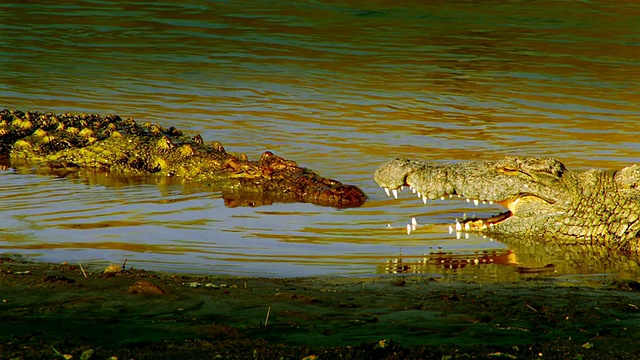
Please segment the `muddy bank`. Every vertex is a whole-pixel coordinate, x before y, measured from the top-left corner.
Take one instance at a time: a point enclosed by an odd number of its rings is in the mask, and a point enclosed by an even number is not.
[[[509,284],[483,284],[417,276],[380,276],[365,278],[302,278],[280,279],[206,276],[159,273],[133,269],[109,274],[84,269],[76,265],[34,263],[4,258],[0,264],[0,359],[62,358],[71,356],[75,359],[105,359],[115,356],[119,359],[229,358],[246,359],[377,359],[431,358],[437,359],[488,358],[602,359],[607,358],[635,359],[640,348],[640,283],[629,281],[603,282],[575,284],[543,277]]]

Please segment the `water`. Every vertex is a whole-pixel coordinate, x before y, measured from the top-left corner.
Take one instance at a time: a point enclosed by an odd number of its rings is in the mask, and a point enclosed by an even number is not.
[[[280,276],[335,274],[363,275],[383,272],[388,259],[421,260],[425,254],[441,250],[466,255],[480,250],[507,254],[507,246],[481,237],[457,239],[447,233],[447,226],[463,213],[492,214],[500,210],[494,206],[471,209],[463,202],[438,202],[427,207],[405,195],[400,201],[388,199],[372,180],[373,170],[384,162],[398,156],[441,161],[495,159],[507,155],[557,156],[570,168],[619,168],[639,161],[640,77],[640,4],[603,1],[558,2],[460,1],[419,3],[391,1],[361,2],[307,0],[290,4],[268,1],[115,3],[102,1],[50,2],[3,2],[0,6],[0,107],[30,111],[111,113],[172,126],[222,142],[227,150],[245,153],[254,160],[266,149],[306,166],[324,176],[360,186],[371,198],[363,208],[338,210],[305,204],[279,204],[261,207],[226,208],[220,194],[180,184],[112,184],[94,179],[59,179],[5,169],[0,175],[0,251],[28,254],[46,261],[65,261],[99,265],[126,261],[137,268],[230,274]],[[434,265],[420,270],[430,274],[466,272],[500,280],[519,276],[515,266],[467,266],[460,270],[443,270]],[[519,257],[543,265],[551,261],[561,274],[625,273],[627,266],[614,263],[604,268],[560,265],[562,258]],[[421,225],[408,237],[403,227],[413,215]]]

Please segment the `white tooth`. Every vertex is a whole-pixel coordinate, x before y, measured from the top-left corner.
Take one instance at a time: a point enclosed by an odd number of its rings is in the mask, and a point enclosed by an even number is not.
[[[416,193],[416,189],[412,187],[411,189],[414,194]]]
[[[473,200],[474,205],[477,206],[479,205],[479,200],[475,199],[476,200]]]
[[[422,200],[425,205],[427,203],[427,199],[426,196],[424,196],[423,195]]]
[[[386,225],[388,226],[386,227],[391,228],[391,225],[389,224]]]
[[[398,197],[398,191],[397,189],[393,189],[392,192],[393,195],[396,200]]]
[[[404,191],[404,186],[401,186],[400,189],[400,191]]]
[[[418,224],[417,225],[417,221],[414,216],[413,218],[412,216],[411,220],[412,230],[415,230]]]
[[[470,230],[470,226],[469,223],[465,223],[465,230],[468,231]]]
[[[451,226],[449,226],[449,234],[452,234],[453,232],[453,227]]]
[[[444,200],[445,200],[445,197],[443,196],[439,199]]]
[[[470,235],[469,233],[465,233],[465,239],[469,239]]]
[[[457,230],[456,235],[457,240],[460,240],[461,238],[462,233],[458,231]]]
[[[489,204],[493,205],[491,204],[495,203],[493,201],[489,201]]]
[[[411,231],[412,229],[410,224],[407,224],[407,234],[410,235],[411,233]]]
[[[421,191],[417,191],[416,193],[418,198],[421,198],[422,196],[423,195],[419,192]]]
[[[471,200],[467,198],[466,201],[468,203],[470,203]]]
[[[385,186],[384,190],[387,196],[390,196],[389,188],[386,188]]]
[[[458,221],[456,218],[456,231],[461,231],[462,229],[462,225]]]
[[[452,198],[454,196],[451,194],[449,194],[449,198]]]
[[[487,203],[484,199],[482,202],[483,204],[487,204]]]

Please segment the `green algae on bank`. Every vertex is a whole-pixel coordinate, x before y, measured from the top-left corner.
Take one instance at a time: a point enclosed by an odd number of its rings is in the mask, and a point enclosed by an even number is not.
[[[114,275],[88,271],[86,279],[79,266],[22,262],[4,258],[0,264],[1,322],[6,325],[0,328],[0,353],[3,358],[55,357],[52,347],[62,354],[80,355],[89,349],[94,349],[93,358],[192,358],[208,357],[229,358],[299,359],[313,354],[321,358],[373,358],[396,359],[417,357],[426,358],[493,358],[497,356],[512,358],[634,358],[640,346],[640,285],[633,281],[580,283],[541,278],[509,284],[483,284],[417,276],[381,276],[362,278],[328,277],[277,279],[206,275],[179,275],[130,269]]]

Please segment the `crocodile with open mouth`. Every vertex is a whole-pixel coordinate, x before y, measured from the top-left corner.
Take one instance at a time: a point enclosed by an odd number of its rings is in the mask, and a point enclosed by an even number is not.
[[[0,160],[9,160],[11,166],[25,165],[64,175],[85,171],[108,172],[115,177],[156,176],[167,178],[177,178],[205,184],[217,191],[222,191],[226,201],[229,196],[235,206],[244,204],[255,206],[275,202],[305,202],[338,208],[359,207],[366,201],[366,195],[358,187],[322,177],[311,170],[267,151],[256,161],[251,161],[243,154],[228,153],[219,142],[205,143],[200,135],[190,136],[173,127],[165,128],[157,124],[147,123],[139,124],[132,118],[123,119],[116,115],[101,116],[94,114],[59,114],[5,110],[0,111]]]
[[[457,232],[479,232],[497,239],[504,237],[514,238],[523,237],[573,244],[603,245],[608,248],[628,252],[640,252],[640,166],[634,165],[618,170],[593,170],[569,171],[557,158],[517,157],[508,157],[496,161],[475,161],[456,163],[443,163],[416,161],[407,159],[395,159],[379,167],[374,174],[375,180],[388,194],[397,198],[400,190],[407,185],[425,204],[430,200],[460,197],[477,205],[482,202],[496,203],[505,207],[508,211],[486,218],[468,218],[454,224]]]

